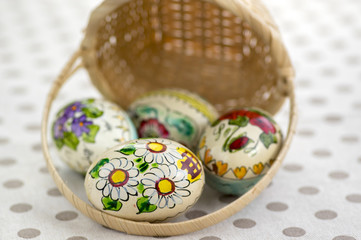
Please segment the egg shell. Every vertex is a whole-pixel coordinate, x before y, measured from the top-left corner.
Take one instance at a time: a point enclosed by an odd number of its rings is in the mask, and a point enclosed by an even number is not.
[[[138,221],[161,221],[176,216],[191,207],[199,198],[203,190],[205,177],[202,165],[199,159],[188,149],[184,146],[176,142],[167,139],[155,138],[153,139],[140,139],[127,142],[116,146],[104,153],[99,157],[99,161],[93,163],[86,175],[84,184],[88,199],[96,208],[110,214],[126,219]]]
[[[229,194],[243,194],[259,181],[268,170],[277,156],[282,144],[282,134],[279,126],[272,118],[269,114],[261,110],[253,108],[244,108],[244,109],[233,111],[222,116],[210,126],[206,128],[199,144],[197,154],[200,158],[205,166],[206,178],[207,184],[221,192]]]
[[[85,174],[92,162],[103,152],[117,144],[137,138],[136,130],[127,113],[115,104],[101,99],[82,99],[84,100],[75,101],[67,105],[60,110],[58,112],[52,126],[52,138],[58,151],[60,158],[69,166],[73,169],[81,173]]]
[[[210,124],[218,118],[218,114],[215,108],[205,100],[199,96],[186,90],[174,89],[162,89],[156,91],[150,92],[142,96],[130,105],[129,109],[129,113],[137,129],[139,137],[158,137],[170,139],[178,142],[188,147],[193,151],[195,151],[200,137],[203,132],[205,127]]]

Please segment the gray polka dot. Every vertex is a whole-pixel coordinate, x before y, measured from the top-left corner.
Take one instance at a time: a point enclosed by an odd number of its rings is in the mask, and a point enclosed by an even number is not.
[[[89,240],[85,237],[81,236],[74,236],[67,238],[67,240]]]
[[[339,49],[337,50],[344,49],[346,45],[344,41],[345,40],[339,39],[331,43],[331,46],[335,49]]]
[[[34,238],[40,235],[41,232],[37,229],[29,228],[25,229],[23,229],[18,232],[18,236],[22,238],[29,239]]]
[[[62,32],[64,33],[60,33],[59,36],[59,40],[63,41],[61,42],[67,41],[71,38],[68,32]]]
[[[348,56],[346,59],[346,63],[351,65],[355,65],[359,64],[360,60],[361,59],[357,56]]]
[[[49,196],[54,196],[54,197],[58,196],[62,196],[61,192],[56,188],[52,188],[48,190],[47,193]]]
[[[4,158],[0,159],[0,166],[11,166],[15,164],[16,162],[16,160],[12,158]]]
[[[308,38],[305,36],[296,36],[294,39],[294,43],[299,46],[304,46],[308,44],[309,42]]]
[[[49,172],[46,166],[42,166],[44,167],[39,168],[39,172],[40,172],[44,174],[48,174]],[[57,166],[55,166],[55,168],[58,172],[60,168]]]
[[[221,240],[221,238],[214,236],[206,236],[199,239],[200,240]]]
[[[334,67],[328,67],[330,68],[326,68],[322,69],[322,70],[321,74],[325,76],[330,77],[336,75],[336,71]]]
[[[32,42],[31,46],[30,44],[29,46],[29,50],[30,48],[31,52],[37,52],[42,51],[44,47],[41,43],[37,42]],[[33,29],[28,29],[29,33],[33,33]]]
[[[349,136],[343,136],[341,137],[341,141],[347,143],[356,143],[360,140],[359,139],[357,136],[351,135],[347,135]]]
[[[219,199],[220,201],[220,202],[228,204],[239,198],[239,196],[231,195],[221,195]]]
[[[302,170],[303,168],[301,165],[297,164],[285,164],[283,168],[288,171],[293,172],[298,172]]]
[[[41,125],[37,124],[30,124],[25,126],[26,130],[31,131],[35,131],[37,132],[41,130]]]
[[[361,194],[349,194],[351,195],[347,195],[346,198],[349,202],[356,203],[361,203]]]
[[[7,79],[8,78],[13,78],[11,79],[19,78],[21,75],[21,71],[17,69],[9,69],[4,72],[4,73]]]
[[[12,89],[12,93],[15,95],[24,95],[26,92],[26,88],[24,87],[15,87]]]
[[[4,48],[5,50],[5,48],[8,44],[9,43],[8,39],[7,39],[3,37],[1,38],[0,39],[0,46]]]
[[[340,180],[345,179],[349,177],[349,174],[343,171],[332,171],[334,172],[330,172],[329,175],[330,178]]]
[[[326,99],[321,97],[314,97],[310,99],[310,103],[313,105],[324,105],[326,103]]]
[[[337,213],[333,211],[329,210],[322,210],[320,211],[319,211],[315,213],[315,217],[322,220],[329,220],[333,219],[337,217]]]
[[[353,32],[356,38],[361,38],[361,29],[355,29],[354,32]]]
[[[55,215],[56,219],[60,220],[61,221],[68,221],[73,220],[78,217],[78,214],[76,212],[72,211],[65,211],[61,212]]]
[[[49,173],[48,169],[45,165],[43,168],[42,166],[39,170],[40,172],[46,174],[44,173]]]
[[[284,235],[290,237],[300,237],[306,234],[306,231],[304,229],[297,227],[291,227],[284,229],[283,232]]]
[[[42,151],[42,147],[41,143],[37,143],[32,146],[32,150],[37,152]]]
[[[193,219],[201,217],[206,215],[208,214],[204,211],[200,210],[194,210],[187,212],[185,215],[185,217],[189,219]]]
[[[306,58],[311,61],[316,61],[320,60],[322,55],[321,54],[320,52],[316,51],[308,51],[306,54]]]
[[[361,102],[356,102],[352,104],[352,107],[356,110],[361,110]]]
[[[15,188],[19,188],[23,186],[25,184],[20,180],[15,179],[13,180],[9,180],[7,181],[2,185],[6,188],[12,189]]]
[[[282,29],[286,31],[291,31],[295,29],[295,23],[290,21],[284,21],[280,24],[282,24]],[[281,12],[281,9],[276,9],[280,12]]]
[[[314,131],[309,129],[301,129],[297,131],[297,135],[304,137],[310,137],[314,136]]]
[[[299,188],[298,191],[303,194],[308,195],[314,195],[318,193],[320,191],[315,187],[309,186],[306,186]]]
[[[338,123],[342,121],[342,117],[338,115],[328,115],[325,117],[325,121],[331,123]]]
[[[50,75],[52,76],[48,75],[50,76],[46,75],[42,77],[43,81],[43,82],[48,83],[52,83],[55,78],[55,76]]]
[[[337,91],[341,93],[350,93],[352,90],[352,86],[348,85],[341,85],[337,86]]]
[[[280,202],[272,202],[268,204],[267,204],[266,208],[269,210],[278,212],[287,210],[288,209],[288,205],[284,203]]]
[[[296,85],[303,88],[307,88],[311,86],[311,85],[310,81],[306,80],[300,80],[296,82],[298,84]]]
[[[238,219],[233,222],[233,224],[235,227],[245,229],[254,227],[256,224],[256,222],[250,219],[242,218],[243,219]]]
[[[0,55],[0,59],[2,63],[10,65],[10,63],[13,63],[14,61],[14,57],[15,59],[14,51],[12,51],[9,49],[8,49],[5,51],[1,51],[4,52]],[[0,46],[1,44],[1,38],[0,40]],[[4,48],[1,50],[5,50],[6,49]]]
[[[30,204],[24,203],[17,203],[19,204],[15,204],[10,207],[10,209],[12,212],[21,213],[29,211],[33,208],[32,207]]]
[[[355,240],[357,239],[351,236],[341,235],[335,237],[331,240]]]
[[[340,19],[342,23],[346,24],[344,25],[349,25],[355,22],[356,21],[358,20],[355,20],[354,16],[350,15],[343,15]]]
[[[48,65],[52,62],[48,59],[42,58],[38,59],[36,61],[37,66],[40,67],[45,67],[50,66]]]
[[[35,110],[35,109],[34,105],[30,104],[21,104],[23,105],[19,105],[18,108],[20,111],[25,112],[31,112]]]
[[[322,158],[330,157],[331,156],[331,152],[325,149],[317,149],[313,151],[313,154],[315,157]]]
[[[0,137],[0,145],[5,144],[7,144],[9,141],[9,139],[5,137]]]
[[[322,25],[318,25],[318,29],[317,30],[318,34],[323,35],[321,36],[326,36],[330,35],[331,31],[332,32],[329,26],[324,24]]]

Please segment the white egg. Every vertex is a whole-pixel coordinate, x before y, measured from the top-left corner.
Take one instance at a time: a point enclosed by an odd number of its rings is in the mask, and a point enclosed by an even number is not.
[[[129,113],[137,129],[139,137],[157,137],[170,139],[178,142],[188,147],[193,151],[195,151],[200,137],[203,132],[205,127],[217,119],[218,114],[214,107],[204,99],[197,95],[188,91],[177,89],[162,89],[160,90],[152,91],[142,96],[130,105]]]
[[[280,128],[268,113],[258,109],[245,108],[240,110],[233,111],[222,116],[210,126],[206,128],[199,145],[197,154],[201,159],[206,169],[207,183],[216,189],[224,193],[231,194],[242,194],[249,190],[268,170],[277,156],[282,144],[282,136]]]
[[[191,207],[197,201],[201,194],[203,189],[205,179],[202,164],[194,154],[184,146],[176,142],[167,139],[155,138],[153,139],[143,139],[133,140],[116,146],[99,156],[97,161],[93,163],[85,177],[85,188],[89,201],[97,208],[109,214],[136,221],[159,221],[176,216]]]

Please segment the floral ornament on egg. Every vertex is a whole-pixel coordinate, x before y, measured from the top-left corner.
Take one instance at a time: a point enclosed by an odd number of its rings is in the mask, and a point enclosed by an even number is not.
[[[143,197],[149,197],[149,204],[155,205],[160,208],[168,208],[172,209],[178,204],[182,204],[183,202],[182,198],[190,196],[191,192],[187,188],[191,183],[186,179],[186,175],[183,171],[179,171],[175,165],[161,165],[157,168],[153,168],[149,170],[149,172],[145,173],[144,178],[140,181],[144,186]]]
[[[275,124],[274,120],[262,112],[255,109],[242,109],[240,110],[231,112],[220,117],[217,121],[212,124],[213,127],[218,125],[222,120],[228,120],[228,124],[232,126],[236,126],[225,142],[223,146],[223,150],[226,151],[233,152],[245,149],[248,144],[256,142],[251,139],[244,133],[238,136],[233,136],[240,128],[244,128],[249,124],[260,128],[263,132],[258,136],[263,145],[268,149],[270,145],[278,142],[276,135],[275,137],[276,131]],[[220,131],[224,130],[221,127],[219,130]],[[252,150],[246,150],[251,151]]]
[[[103,159],[90,171],[90,175],[94,178],[100,177],[96,184],[96,188],[101,191],[103,196],[102,201],[105,210],[110,210],[117,211],[121,208],[122,204],[117,201],[128,201],[129,196],[137,196],[138,192],[136,188],[139,182],[136,180],[139,174],[139,170],[134,167],[134,163],[123,157],[124,158]]]
[[[88,120],[87,119],[86,115],[82,115],[78,118],[74,118],[71,125],[72,132],[78,137],[79,137],[83,134],[82,133],[88,134],[90,132],[89,125],[93,124],[93,122]]]
[[[177,151],[177,147],[175,146],[169,141],[162,139],[141,139],[136,141],[134,145],[135,150],[134,155],[138,157],[142,157],[146,163],[150,164],[151,163],[163,164],[166,160],[170,164],[175,164],[177,160],[182,158],[181,154]]]
[[[94,99],[89,99],[85,101],[77,101],[70,104],[64,108],[64,110],[59,112],[57,118],[54,123],[52,128],[53,138],[55,142],[56,147],[60,150],[65,146],[66,146],[75,151],[76,151],[81,139],[85,142],[91,143],[95,143],[95,138],[98,132],[100,127],[98,125],[94,124],[93,119],[99,118],[103,115],[103,111],[91,105],[94,103]]]
[[[138,134],[140,137],[145,136],[149,137],[153,137],[168,138],[169,136],[169,132],[165,126],[165,125],[158,121],[157,119],[153,118],[152,119],[144,120],[142,120],[139,126],[138,130]]]

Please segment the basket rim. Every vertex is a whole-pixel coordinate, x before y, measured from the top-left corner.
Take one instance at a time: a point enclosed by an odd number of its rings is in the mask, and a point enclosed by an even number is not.
[[[294,134],[297,120],[297,114],[293,82],[292,78],[288,78],[288,95],[290,102],[290,107],[288,127],[284,142],[275,161],[272,166],[259,182],[249,191],[224,207],[206,215],[198,218],[181,222],[171,223],[160,223],[138,222],[117,217],[96,209],[73,193],[60,176],[54,164],[49,151],[48,138],[48,127],[50,110],[53,102],[64,83],[79,69],[83,67],[82,63],[75,65],[81,54],[81,50],[77,50],[73,55],[63,69],[60,74],[54,82],[48,94],[45,105],[42,118],[41,137],[43,153],[47,164],[47,167],[59,190],[68,200],[72,205],[85,215],[92,219],[100,224],[119,231],[134,235],[153,236],[171,236],[184,234],[200,230],[222,221],[239,211],[259,195],[267,186],[271,181],[280,167],[287,152]]]

